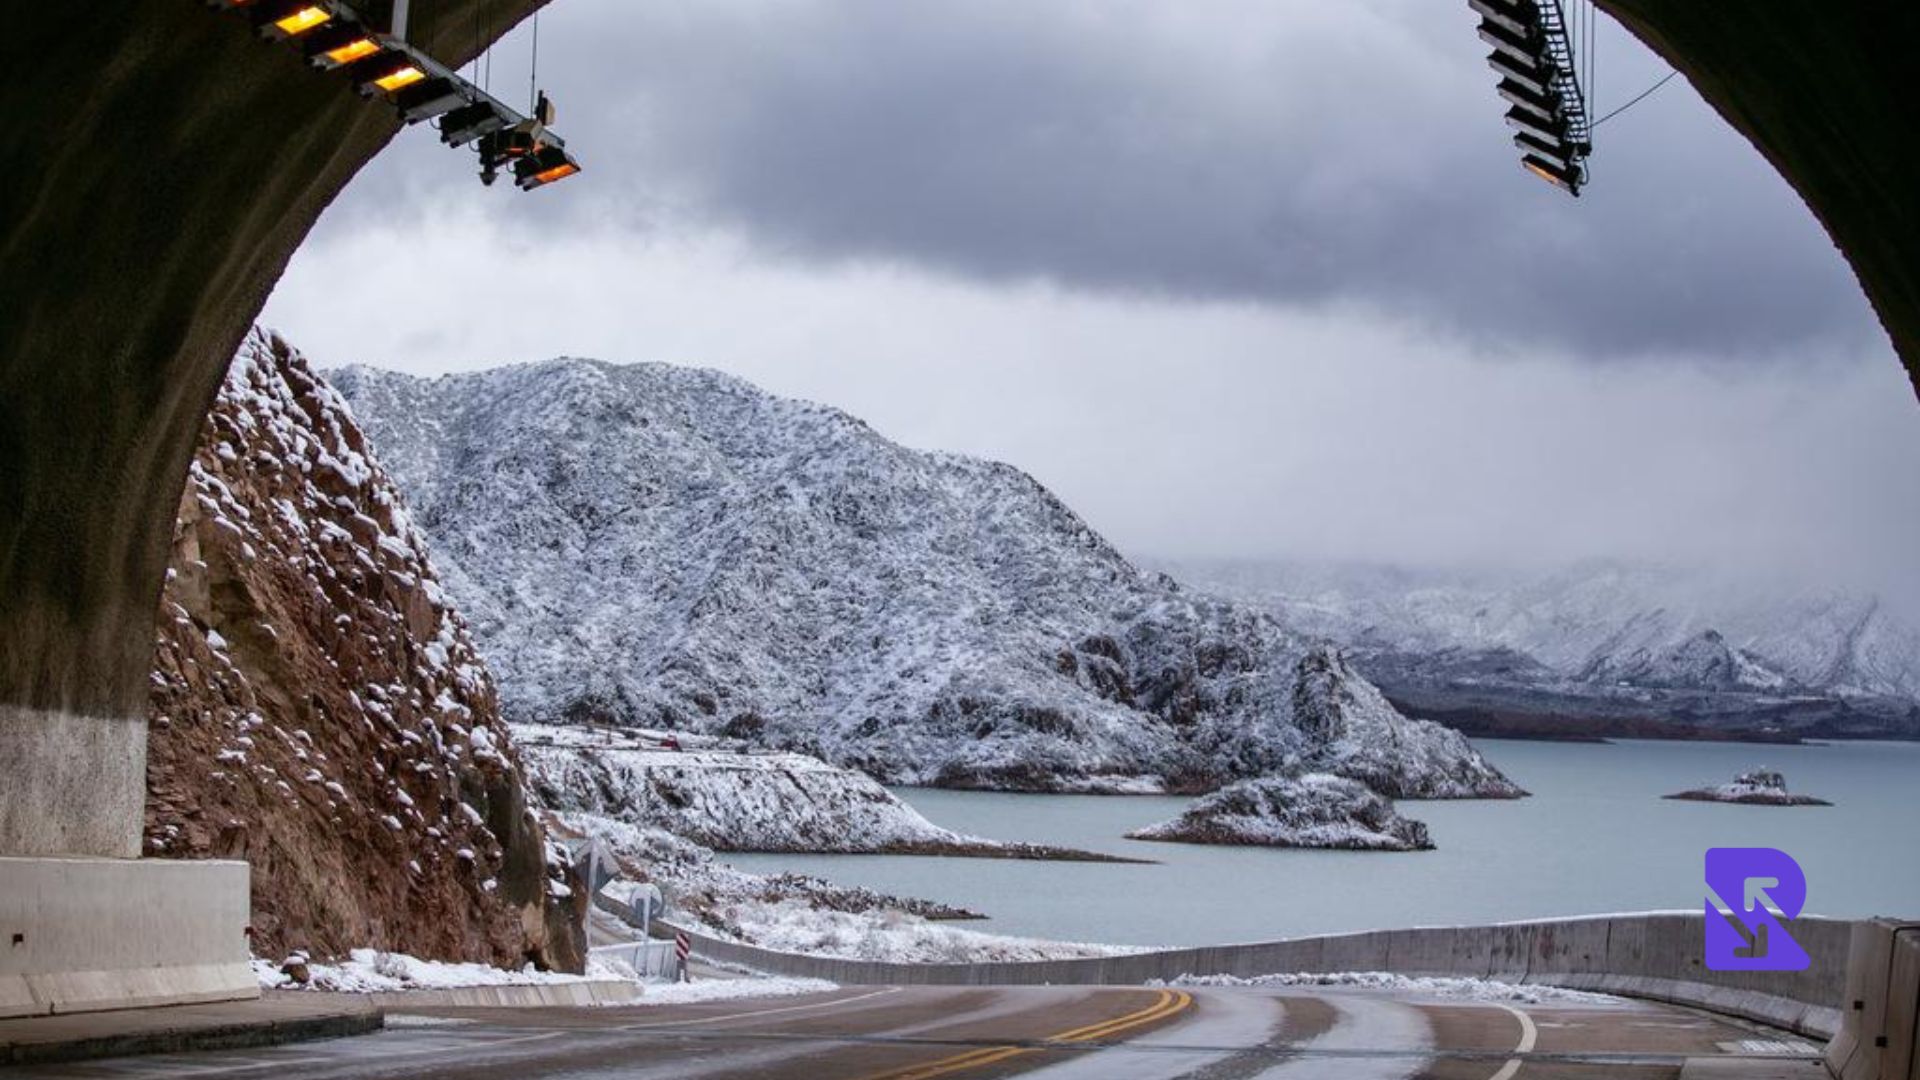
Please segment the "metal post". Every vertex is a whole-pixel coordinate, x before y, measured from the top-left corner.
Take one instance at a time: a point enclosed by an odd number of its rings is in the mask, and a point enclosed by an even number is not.
[[[403,41],[406,40],[410,0],[393,0],[393,12],[391,32],[392,36]]]

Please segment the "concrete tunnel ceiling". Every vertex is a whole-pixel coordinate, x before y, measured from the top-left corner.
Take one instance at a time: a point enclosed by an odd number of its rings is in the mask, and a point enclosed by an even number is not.
[[[144,788],[144,704],[155,610],[174,513],[198,427],[231,355],[318,215],[399,129],[391,111],[359,99],[336,78],[307,70],[294,51],[260,44],[241,20],[218,17],[198,0],[106,0],[85,6],[33,5],[10,18],[8,77],[0,93],[12,123],[1,136],[10,166],[0,202],[0,552],[0,769],[10,781],[0,812],[0,854],[136,855]],[[1759,7],[1674,0],[1599,0],[1600,6],[1682,71],[1731,124],[1748,137],[1800,193],[1851,263],[1916,386],[1920,389],[1920,219],[1911,136],[1920,122],[1906,54],[1920,21],[1913,5],[1785,0]],[[481,0],[415,3],[411,38],[454,66],[477,51],[474,16]],[[498,35],[531,13],[542,0],[494,0],[484,6]]]

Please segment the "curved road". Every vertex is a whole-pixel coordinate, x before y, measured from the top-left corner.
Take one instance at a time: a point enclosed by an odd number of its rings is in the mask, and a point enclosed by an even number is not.
[[[852,987],[821,994],[698,1004],[585,1009],[389,1009],[389,1030],[375,1035],[268,1049],[133,1058],[21,1072],[22,1076],[265,1078],[421,1077],[451,1080],[770,1078],[882,1080],[981,1080],[1016,1076],[1045,1080],[1304,1080],[1327,1077],[1343,1080],[1664,1080],[1701,1077],[1824,1077],[1811,1044],[1727,1020],[1647,1003],[1513,1005],[1396,993],[1318,988]]]

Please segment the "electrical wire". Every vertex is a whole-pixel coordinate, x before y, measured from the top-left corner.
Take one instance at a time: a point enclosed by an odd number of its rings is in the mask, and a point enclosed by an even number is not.
[[[483,24],[484,2],[474,6],[472,23],[473,43],[471,57],[472,74],[469,81],[477,83],[479,79],[481,59],[487,45],[484,35]]]
[[[1663,87],[1680,73],[1676,70],[1669,73],[1645,91],[1633,98],[1623,105],[1595,121],[1592,126],[1596,127],[1617,116],[1641,102]]]

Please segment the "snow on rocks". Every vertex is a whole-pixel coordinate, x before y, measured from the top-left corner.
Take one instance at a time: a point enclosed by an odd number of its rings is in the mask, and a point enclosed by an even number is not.
[[[166,858],[244,858],[254,866],[250,927],[256,949],[336,956],[359,945],[447,959],[516,962],[531,955],[560,968],[583,961],[568,904],[552,902],[543,883],[551,876],[539,830],[525,815],[525,791],[489,677],[459,616],[439,596],[424,542],[341,398],[281,338],[257,329],[243,342],[206,418],[181,498],[159,612],[149,696],[150,726],[145,851]]]
[[[1242,781],[1196,800],[1177,818],[1128,833],[1132,839],[1210,844],[1390,851],[1426,850],[1433,847],[1425,824],[1401,817],[1389,801],[1357,781],[1325,774],[1307,774],[1296,778],[1276,777]]]
[[[722,747],[719,742],[656,732],[517,725],[512,730],[535,795],[550,809],[582,812],[662,829],[700,845],[722,851],[927,854],[1118,861],[1117,857],[967,836],[937,826],[866,775],[798,753],[751,750],[744,742]]]
[[[550,815],[550,828],[568,837],[593,837],[603,841],[618,859],[628,880],[654,883],[664,891],[672,914],[708,926],[718,926],[712,916],[717,905],[743,900],[777,902],[798,897],[823,910],[858,912],[896,910],[933,920],[963,920],[984,918],[980,914],[931,901],[885,895],[857,886],[842,886],[821,879],[797,874],[761,875],[745,872],[719,861],[712,850],[661,830],[587,814],[562,812]]]
[[[1737,776],[1733,782],[1684,791],[1664,796],[1668,799],[1690,801],[1705,801],[1751,805],[1792,806],[1831,806],[1832,802],[1811,796],[1794,794],[1789,791],[1783,774],[1775,770],[1760,768]]]
[[[1169,578],[1138,569],[1038,482],[1009,465],[899,447],[840,411],[775,397],[727,375],[660,365],[621,366],[571,359],[426,380],[356,367],[333,374],[431,534],[447,588],[460,602],[502,686],[503,710],[515,722],[601,723],[726,735],[860,769],[885,782],[1024,791],[1206,791],[1240,779],[1311,766],[1360,775],[1386,792],[1511,795],[1512,788],[1463,741],[1381,709],[1351,720],[1348,749],[1321,763],[1329,744],[1304,730],[1294,712],[1296,670],[1310,643],[1263,613],[1184,590]]]
[[[669,918],[720,938],[785,951],[898,962],[974,962],[1051,959],[1124,954],[1141,950],[1128,947],[1045,941],[971,931],[949,925],[956,919],[974,919],[982,916],[924,900],[891,896],[793,874],[766,876],[746,873],[717,861],[710,850],[659,830],[577,813],[555,815],[558,830],[605,840],[632,879],[652,881],[667,898]]]
[[[1294,719],[1319,748],[1310,758],[1318,768],[1361,781],[1378,792],[1394,798],[1435,799],[1484,797],[1517,798],[1527,794],[1490,764],[1459,733],[1431,722],[1410,720],[1398,713],[1375,686],[1358,674],[1338,648],[1318,644],[1299,660],[1293,694]]]

